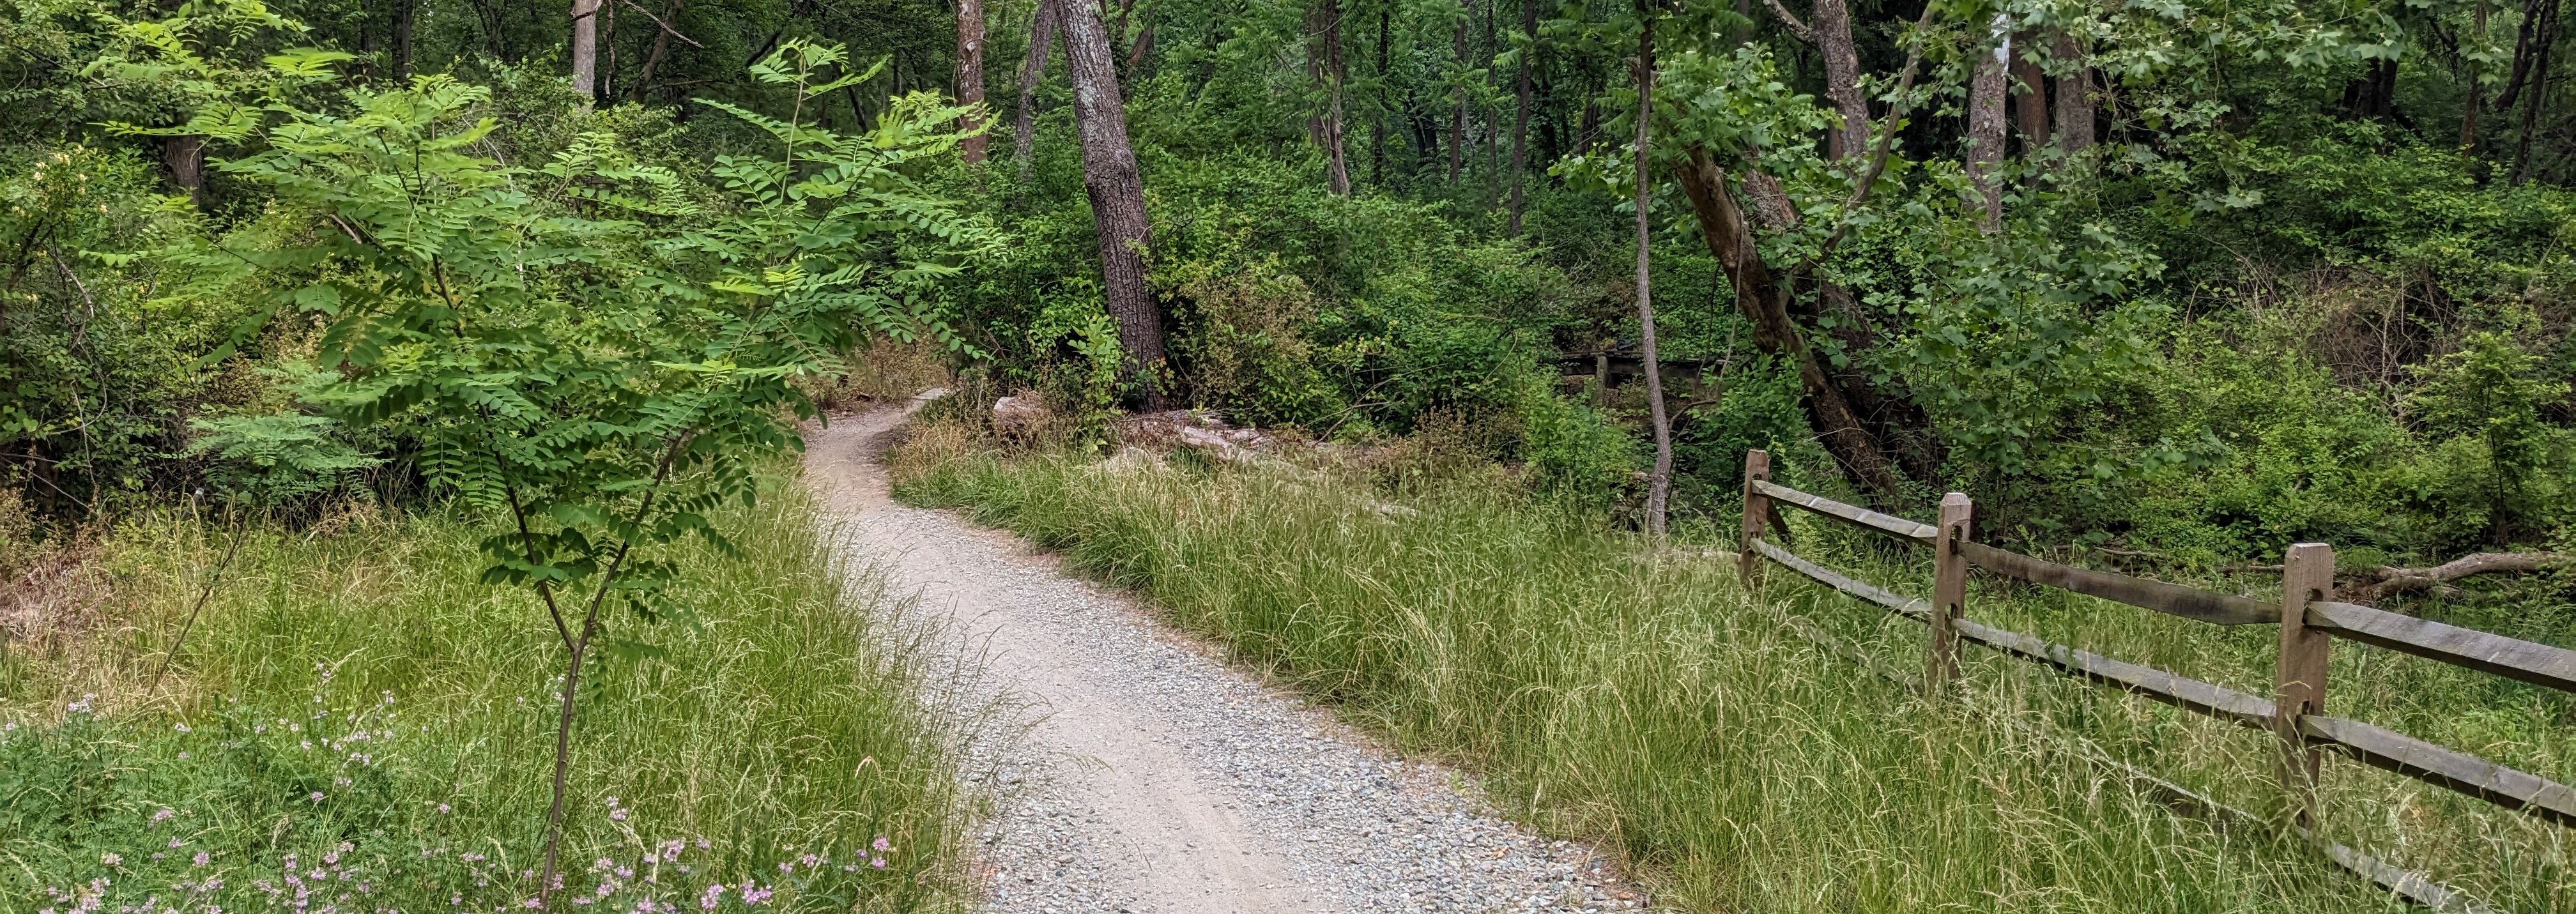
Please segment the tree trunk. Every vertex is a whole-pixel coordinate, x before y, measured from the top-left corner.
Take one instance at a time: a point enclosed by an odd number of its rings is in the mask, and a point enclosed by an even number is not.
[[[2007,19],[1997,16],[1995,42],[1977,56],[1968,98],[1967,119],[1970,147],[1966,170],[1982,199],[1979,225],[1984,231],[1993,232],[2000,228],[2001,206],[2001,189],[1995,175],[2004,157],[2006,61],[2010,54],[2010,37],[2002,31]]]
[[[2534,30],[2534,59],[2528,83],[2523,87],[2528,94],[2523,100],[2524,110],[2516,142],[2510,182],[2517,187],[2530,177],[2530,152],[2533,138],[2539,128],[2540,111],[2549,94],[2549,72],[2553,49],[2558,37],[2557,18],[2560,5],[2559,0],[2543,0],[2540,20]]]
[[[1826,92],[1843,122],[1836,134],[1840,145],[1836,158],[1849,159],[1867,155],[1870,138],[1870,114],[1866,98],[1860,86],[1860,69],[1851,31],[1850,15],[1845,0],[1815,0],[1812,16],[1812,30],[1823,59],[1827,79]]]
[[[1032,157],[1035,108],[1035,94],[1042,79],[1055,37],[1058,17],[1056,4],[1048,0],[1040,0],[1034,13],[1019,81],[1018,103],[1015,113],[1014,156],[1021,162],[1022,182],[1028,180]]]
[[[1144,200],[1140,172],[1127,134],[1122,97],[1105,30],[1095,10],[1084,0],[1045,0],[1057,6],[1058,25],[1063,29],[1083,161],[1084,179],[1098,235],[1106,309],[1116,323],[1126,360],[1122,368],[1145,409],[1158,410],[1165,407],[1166,394],[1158,377],[1166,360],[1160,310],[1146,286],[1144,254],[1150,243],[1150,226]]]
[[[1520,55],[1516,84],[1517,101],[1510,162],[1511,182],[1508,210],[1508,230],[1516,238],[1522,231],[1527,140],[1533,97],[1533,75],[1534,57],[1538,47],[1536,30],[1537,10],[1536,0],[1522,0],[1522,28],[1527,46]]]
[[[1635,79],[1639,96],[1635,141],[1636,216],[1635,221],[1636,271],[1634,280],[1640,331],[1640,355],[1646,380],[1655,451],[1653,467],[1649,475],[1646,524],[1648,533],[1659,539],[1664,537],[1673,458],[1669,417],[1660,374],[1655,322],[1651,299],[1650,240],[1652,183],[1649,162],[1649,145],[1655,68],[1653,54],[1653,19],[1648,0],[1638,0],[1641,29],[1639,49],[1635,64]]]
[[[628,91],[629,99],[641,101],[661,63],[667,56],[670,44],[684,0],[672,0],[666,6],[659,22],[661,28],[652,44],[635,80]],[[859,115],[859,109],[854,105],[854,116]]]
[[[2045,77],[2039,65],[2032,57],[2037,53],[2036,37],[2031,32],[2015,35],[2010,51],[2009,69],[2012,85],[2009,90],[2014,93],[2016,126],[2021,142],[2021,153],[2026,158],[2034,158],[2048,142],[2049,128]]]
[[[957,97],[960,104],[970,106],[980,105],[985,99],[983,64],[983,48],[985,40],[983,0],[957,0],[957,27],[958,57],[956,65]],[[988,139],[981,129],[984,122],[982,114],[970,113],[960,117],[959,130],[974,131],[960,142],[961,159],[970,165],[985,161]]]
[[[613,85],[617,59],[617,46],[614,28],[614,19],[618,7],[617,0],[602,0],[598,16],[597,45],[604,49],[604,60],[596,69],[597,98],[613,98],[615,91]]]
[[[2459,145],[2464,154],[2473,157],[2477,154],[2479,145],[2480,118],[2484,104],[2479,68],[2475,61],[2462,54],[2467,86],[2467,96],[2465,102]],[[2473,8],[2473,32],[2482,40],[2487,36],[2489,25],[2489,12],[2487,0],[2477,0]]]
[[[1327,184],[1330,194],[1347,197],[1350,192],[1349,172],[1345,150],[1342,111],[1342,88],[1346,75],[1341,43],[1341,12],[1338,0],[1313,0],[1308,12],[1308,68],[1310,77],[1325,88],[1327,99],[1325,109],[1309,119],[1310,139],[1327,154]]]
[[[2061,152],[2070,156],[2090,147],[2094,143],[2096,102],[2091,69],[2087,65],[2087,57],[2071,35],[2060,30],[2054,37],[2052,56],[2066,71],[2057,80],[2055,107],[2056,119],[2055,140]]]
[[[583,107],[587,108],[595,98],[597,43],[597,15],[603,0],[573,0],[571,9],[572,29],[570,57],[573,90],[580,99]]]
[[[193,204],[201,208],[203,204],[202,172],[203,158],[203,136],[167,136],[162,139],[162,156],[165,167],[169,170],[173,183],[186,190]]]
[[[1453,88],[1453,115],[1449,133],[1448,180],[1454,184],[1463,175],[1464,147],[1467,140],[1468,104],[1463,77]],[[1474,16],[1474,0],[1462,0],[1468,15],[1457,22],[1453,30],[1453,62],[1458,69],[1465,70],[1467,58],[1466,40],[1468,19]]]
[[[393,0],[394,6],[393,70],[396,81],[406,84],[410,81],[413,51],[413,19],[416,0]]]
[[[1391,89],[1388,73],[1390,65],[1390,36],[1391,2],[1381,2],[1378,22],[1375,72],[1380,88],[1379,109],[1372,128],[1372,183],[1384,187],[1385,142],[1388,130],[1387,120],[1395,106],[1390,95]]]
[[[1809,419],[1819,441],[1846,475],[1881,507],[1892,504],[1901,494],[1898,478],[1876,436],[1869,432],[1803,339],[1788,309],[1790,290],[1761,258],[1751,225],[1726,184],[1725,176],[1704,149],[1694,147],[1677,172],[1709,248],[1729,278],[1739,309],[1751,325],[1756,347],[1795,366],[1801,378]]]

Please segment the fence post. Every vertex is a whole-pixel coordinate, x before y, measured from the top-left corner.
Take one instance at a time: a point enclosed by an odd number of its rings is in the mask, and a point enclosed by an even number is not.
[[[1936,566],[1924,692],[1928,696],[1941,694],[1947,682],[1956,676],[1958,650],[1954,623],[1963,613],[1966,561],[1955,545],[1966,539],[1973,510],[1970,498],[1962,492],[1950,492],[1940,502],[1935,544]]]
[[[1767,497],[1757,493],[1754,481],[1769,481],[1769,456],[1765,450],[1755,449],[1748,451],[1745,459],[1739,563],[1739,580],[1749,592],[1759,584],[1762,557],[1754,551],[1752,543],[1761,536],[1765,519],[1770,510]]]
[[[2306,606],[2313,601],[2332,600],[2335,560],[2329,544],[2302,543],[2290,546],[2285,555],[2282,612],[2277,665],[2274,726],[2280,742],[2278,772],[2284,788],[2290,791],[2294,823],[2301,827],[2314,827],[2322,752],[2305,738],[2299,723],[2302,715],[2323,713],[2331,638],[2326,632],[2311,630],[2305,624]]]

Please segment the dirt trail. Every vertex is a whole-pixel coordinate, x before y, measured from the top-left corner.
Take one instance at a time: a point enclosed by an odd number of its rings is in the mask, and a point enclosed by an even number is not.
[[[809,436],[807,479],[823,495],[849,556],[884,572],[895,595],[915,595],[955,650],[984,659],[984,686],[1024,711],[1025,732],[1002,749],[999,806],[983,827],[977,860],[989,881],[988,910],[1013,912],[1255,912],[1612,910],[1639,906],[1584,846],[1536,838],[1487,815],[1455,786],[1462,779],[1440,768],[1392,760],[1352,739],[1326,716],[1229,670],[1202,647],[1174,634],[1125,597],[1072,578],[1013,536],[972,526],[949,514],[895,504],[876,461],[877,442],[905,413],[890,409],[842,420]]]

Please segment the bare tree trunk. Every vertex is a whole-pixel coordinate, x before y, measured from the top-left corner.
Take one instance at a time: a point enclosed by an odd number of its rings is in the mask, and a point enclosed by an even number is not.
[[[165,167],[169,170],[173,183],[187,191],[193,204],[201,208],[204,204],[202,183],[203,149],[203,137],[190,135],[163,137],[162,142],[162,156]]]
[[[2087,63],[2087,56],[2069,33],[2062,30],[2055,34],[2051,55],[2066,71],[2057,80],[2055,141],[2063,154],[2072,155],[2093,146],[2095,131],[2095,112],[2098,106],[2094,91],[2092,72]]]
[[[1101,258],[1105,304],[1118,329],[1126,360],[1123,370],[1130,386],[1140,391],[1142,405],[1149,410],[1165,408],[1166,394],[1158,377],[1165,355],[1160,309],[1146,286],[1144,253],[1150,244],[1150,225],[1143,197],[1141,176],[1126,130],[1121,91],[1104,28],[1095,10],[1084,0],[1045,0],[1057,6],[1058,22],[1064,36],[1087,192],[1093,211]]]
[[[1454,184],[1463,175],[1464,147],[1467,140],[1468,106],[1465,84],[1462,78],[1453,89],[1453,116],[1449,134],[1448,180]],[[1461,18],[1453,29],[1453,62],[1462,71],[1466,66],[1467,55],[1466,42],[1467,18]],[[1469,18],[1473,17],[1474,5],[1473,0],[1462,0]]]
[[[1827,76],[1826,93],[1843,121],[1839,132],[1841,158],[1853,158],[1865,155],[1869,147],[1871,123],[1867,100],[1860,86],[1860,69],[1851,31],[1850,15],[1845,0],[1816,0],[1813,12],[1815,42],[1820,50]]]
[[[1528,45],[1520,56],[1516,86],[1517,97],[1515,121],[1510,164],[1511,184],[1508,208],[1508,227],[1511,235],[1518,236],[1522,230],[1527,139],[1533,98],[1533,59],[1538,49],[1536,0],[1522,0],[1522,30]]]
[[[2035,36],[2029,32],[2014,35],[2008,61],[2014,99],[2016,128],[2021,140],[2021,154],[2026,158],[2034,158],[2049,141],[2049,126],[2045,76],[2033,56],[2038,52]]]
[[[2462,54],[2467,84],[2467,93],[2459,144],[2464,154],[2475,156],[2479,146],[2480,118],[2484,102],[2478,62]],[[2487,0],[2477,0],[2473,8],[2473,30],[2482,42],[2486,36],[2489,28],[2489,12]]]
[[[571,57],[572,87],[581,100],[582,107],[587,108],[595,98],[596,59],[597,55],[597,15],[603,0],[573,0],[571,10],[572,24]]]
[[[1637,311],[1640,324],[1640,353],[1646,380],[1655,451],[1653,467],[1649,475],[1646,524],[1648,533],[1659,539],[1665,535],[1670,481],[1673,459],[1668,410],[1661,381],[1654,314],[1651,301],[1650,238],[1652,185],[1649,160],[1652,95],[1655,78],[1653,51],[1653,18],[1649,0],[1637,0],[1641,29],[1639,49],[1635,64],[1635,80],[1639,96],[1635,140],[1636,215],[1635,222],[1636,265],[1635,284]]]
[[[1704,149],[1693,147],[1689,161],[1676,169],[1708,246],[1728,276],[1740,310],[1751,325],[1756,347],[1794,365],[1801,378],[1809,420],[1822,446],[1830,453],[1845,474],[1882,506],[1892,504],[1901,494],[1898,478],[1876,436],[1871,434],[1803,339],[1787,307],[1792,292],[1761,258],[1751,224],[1726,185],[1726,177]]]
[[[1392,3],[1381,1],[1378,23],[1375,72],[1380,88],[1379,109],[1372,128],[1372,183],[1384,187],[1385,145],[1388,119],[1394,106],[1390,95],[1391,89],[1387,75],[1390,64],[1390,24]]]
[[[2516,142],[2510,182],[2517,187],[2530,177],[2530,152],[2533,138],[2539,128],[2540,111],[2549,94],[2549,72],[2553,49],[2558,37],[2557,18],[2560,6],[2559,0],[2542,0],[2540,20],[2533,30],[2534,62],[2525,88],[2524,111]]]
[[[413,19],[416,0],[393,0],[394,6],[393,70],[396,80],[407,84],[411,76],[412,58]]]
[[[641,101],[661,63],[667,56],[670,44],[684,0],[673,0],[666,6],[658,24],[662,26],[650,48],[636,78],[628,92],[630,99]],[[854,117],[859,114],[858,109],[854,106]]]
[[[2008,21],[1999,15],[1996,20],[1996,34],[1988,52],[1977,56],[1968,98],[1967,117],[1970,147],[1966,170],[1982,198],[1981,228],[1989,233],[2000,229],[2001,189],[1994,173],[2003,161],[2005,138],[2005,103],[2006,61],[2010,54],[2010,35],[2002,31]]]
[[[1328,109],[1320,120],[1319,138],[1328,156],[1328,191],[1337,196],[1349,197],[1351,190],[1345,147],[1342,102],[1346,70],[1341,41],[1341,11],[1338,0],[1316,0],[1315,14],[1317,30],[1313,52],[1316,59],[1318,77],[1327,84],[1329,96]]]
[[[957,9],[958,60],[956,64],[957,98],[962,105],[979,106],[985,99],[983,64],[983,49],[985,38],[983,0],[958,0]],[[985,161],[988,139],[980,129],[985,121],[980,113],[970,113],[960,118],[959,130],[975,131],[960,142],[961,159],[969,165]]]
[[[597,97],[605,99],[614,98],[615,92],[613,84],[617,60],[617,46],[614,25],[615,16],[618,6],[617,0],[601,0],[597,26],[598,45],[604,48],[604,61],[596,71]]]
[[[1033,138],[1035,107],[1035,93],[1042,79],[1055,37],[1058,19],[1057,5],[1049,0],[1040,0],[1035,11],[1019,80],[1019,92],[1014,139],[1014,155],[1021,162],[1022,180],[1027,180],[1033,151]]]

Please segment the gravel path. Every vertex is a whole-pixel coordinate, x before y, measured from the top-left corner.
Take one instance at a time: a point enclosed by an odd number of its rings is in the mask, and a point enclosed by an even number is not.
[[[997,808],[981,827],[978,867],[989,881],[985,909],[998,912],[1168,912],[1172,914],[1251,912],[1597,911],[1641,909],[1641,898],[1585,845],[1539,838],[1485,812],[1455,771],[1392,759],[1319,712],[1230,670],[1207,649],[1152,619],[1130,598],[1071,578],[1014,536],[970,526],[953,515],[893,503],[875,461],[875,439],[901,421],[901,410],[844,419],[808,437],[807,478],[827,499],[850,556],[885,571],[894,594],[916,594],[958,656],[981,657],[980,697],[1018,710],[1024,730],[1000,745]]]

